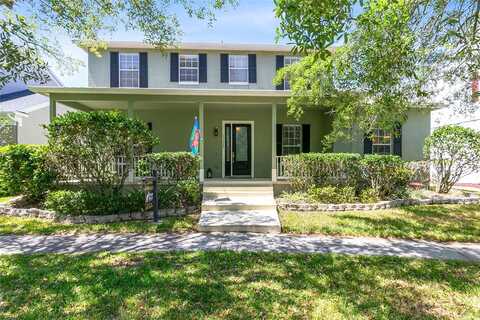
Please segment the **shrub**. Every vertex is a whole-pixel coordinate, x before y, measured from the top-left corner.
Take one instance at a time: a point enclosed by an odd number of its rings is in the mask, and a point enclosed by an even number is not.
[[[79,215],[103,215],[143,211],[145,207],[145,197],[143,191],[135,190],[123,193],[118,193],[104,194],[90,190],[58,190],[49,192],[44,203],[45,208],[56,212],[60,214]]]
[[[380,201],[377,190],[376,190],[372,188],[366,188],[362,190],[359,195],[359,199],[361,203],[374,203]]]
[[[355,187],[340,187],[328,186],[326,187],[313,187],[308,190],[308,195],[310,199],[316,202],[329,203],[351,203],[356,201],[355,192]]]
[[[120,192],[133,165],[133,159],[145,154],[157,141],[145,124],[139,120],[129,118],[123,113],[114,111],[100,112],[73,112],[57,117],[47,126],[49,146],[49,161],[53,168],[59,173],[61,178],[67,183],[73,180],[84,188],[94,188],[101,187],[104,192],[111,191]],[[114,167],[113,164],[117,163],[120,158],[124,164],[120,167]]]
[[[151,175],[151,170],[156,169],[160,171],[159,175],[166,177],[174,183],[182,180],[197,179],[199,167],[199,157],[195,156],[188,152],[162,152],[158,153],[147,154],[144,159],[140,163],[140,167],[142,175]]]
[[[360,161],[361,172],[363,180],[359,184],[365,184],[367,188],[373,189],[376,193],[378,199],[386,199],[394,197],[400,197],[404,195],[412,174],[411,170],[407,168],[404,161],[400,157],[391,155],[365,155]]]
[[[159,208],[171,208],[184,207],[192,205],[198,205],[201,200],[201,193],[200,186],[198,182],[194,180],[185,180],[179,182],[175,184],[163,185],[160,186],[158,192],[158,200]]]
[[[284,168],[286,175],[292,177],[291,181],[295,190],[306,190],[313,185],[322,186],[343,186],[354,185],[358,179],[359,169],[358,163],[361,158],[360,154],[336,153],[302,153],[304,154],[286,156],[284,162]]]
[[[55,180],[55,173],[48,168],[46,155],[47,147],[34,145],[11,145],[0,148],[0,193],[4,195],[13,195],[22,194],[26,196],[28,201],[37,201],[41,200],[50,187],[51,188]]]
[[[438,128],[425,140],[424,153],[426,157],[431,159],[433,171],[433,179],[436,184],[437,191],[441,193],[448,193],[454,185],[461,178],[480,169],[480,134],[472,129],[454,125],[449,125]]]

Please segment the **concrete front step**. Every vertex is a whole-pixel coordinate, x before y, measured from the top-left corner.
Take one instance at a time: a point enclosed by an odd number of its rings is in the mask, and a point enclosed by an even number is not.
[[[279,233],[281,230],[280,222],[276,210],[247,210],[229,211],[202,211],[202,212],[198,226],[198,230],[202,232],[246,232],[269,233]]]
[[[280,223],[276,209],[276,205],[273,194],[273,187],[271,182],[267,182],[237,181],[228,183],[211,181],[204,184],[203,191],[202,211],[198,227],[198,231],[211,232],[247,232],[276,233],[280,232]]]

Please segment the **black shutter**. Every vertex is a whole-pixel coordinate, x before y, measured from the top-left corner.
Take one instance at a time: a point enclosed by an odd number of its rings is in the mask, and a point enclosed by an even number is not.
[[[150,131],[154,130],[153,129],[153,124],[152,122],[148,122],[147,124],[149,132]],[[147,153],[152,153],[153,151],[153,147],[149,147]]]
[[[173,82],[178,82],[179,80],[179,57],[178,53],[170,53],[170,81]]]
[[[110,87],[119,87],[119,53],[117,52],[110,52]]]
[[[202,83],[206,83],[207,81],[207,54],[199,54],[199,82]]]
[[[305,153],[309,153],[310,151],[310,124],[302,124],[302,152]]]
[[[364,138],[364,154],[372,154],[372,142],[371,138],[369,134],[366,134]]]
[[[284,56],[282,55],[277,55],[276,58],[276,69],[277,71],[282,68],[284,67]],[[276,90],[284,90],[284,81],[282,81],[281,84],[276,85]]]
[[[142,88],[148,88],[148,54],[145,52],[140,52],[139,55],[140,68],[139,87]]]
[[[256,58],[256,54],[249,54],[248,57],[249,78],[249,83],[256,83],[257,81],[257,73],[256,71],[257,67]]]
[[[282,131],[283,127],[282,124],[277,124],[276,127],[276,146],[277,156],[281,156],[282,154]]]
[[[401,124],[397,124],[395,131],[395,133],[393,139],[393,154],[401,157],[402,155],[402,128]]]
[[[221,70],[220,81],[223,83],[228,83],[229,81],[229,59],[228,54],[220,54],[220,66]]]

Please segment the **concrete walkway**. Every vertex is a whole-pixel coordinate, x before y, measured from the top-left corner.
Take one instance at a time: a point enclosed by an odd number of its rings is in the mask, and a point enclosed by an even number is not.
[[[464,244],[460,243],[446,244],[423,241],[393,240],[372,238],[334,237],[318,236],[298,236],[278,234],[225,233],[190,233],[186,234],[103,234],[81,235],[32,236],[22,236],[10,235],[0,236],[0,254],[14,254],[21,253],[25,254],[44,253],[82,253],[103,251],[118,252],[167,251],[226,250],[264,252],[315,253],[334,253],[356,255],[377,255],[407,257],[441,259],[454,259],[480,262],[480,244]]]

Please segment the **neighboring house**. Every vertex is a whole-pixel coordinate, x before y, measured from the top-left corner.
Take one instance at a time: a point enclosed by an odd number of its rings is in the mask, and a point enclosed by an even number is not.
[[[2,132],[2,137],[6,135],[12,135],[2,143],[36,144],[47,144],[47,139],[42,125],[49,123],[49,99],[43,95],[35,93],[29,90],[26,84],[20,81],[12,82],[0,89],[0,116],[9,120],[9,124],[3,123],[1,130]],[[50,80],[43,86],[54,87],[58,87],[62,86],[61,82],[50,71]],[[59,104],[58,110],[60,114],[72,109]],[[30,85],[38,85],[33,82],[27,84]]]
[[[101,57],[88,53],[88,88],[52,88],[31,87],[33,91],[50,96],[51,116],[55,115],[57,102],[81,110],[121,109],[131,116],[144,120],[160,139],[160,145],[156,151],[188,151],[188,142],[195,116],[199,118],[201,130],[201,179],[210,174],[215,178],[232,177],[276,178],[282,175],[282,156],[293,153],[322,151],[322,138],[331,130],[331,120],[324,110],[312,108],[307,110],[299,121],[287,116],[286,101],[290,94],[288,81],[276,87],[272,81],[278,68],[297,61],[298,57],[291,56],[291,47],[283,45],[190,43],[182,43],[163,52],[141,42],[109,42],[107,51]],[[401,129],[401,136],[394,139],[390,133],[378,129],[373,141],[364,139],[364,134],[356,134],[353,142],[334,144],[333,151],[344,152],[400,154],[406,160],[421,160],[424,138],[430,134],[430,112],[413,109],[408,112],[408,119]]]

